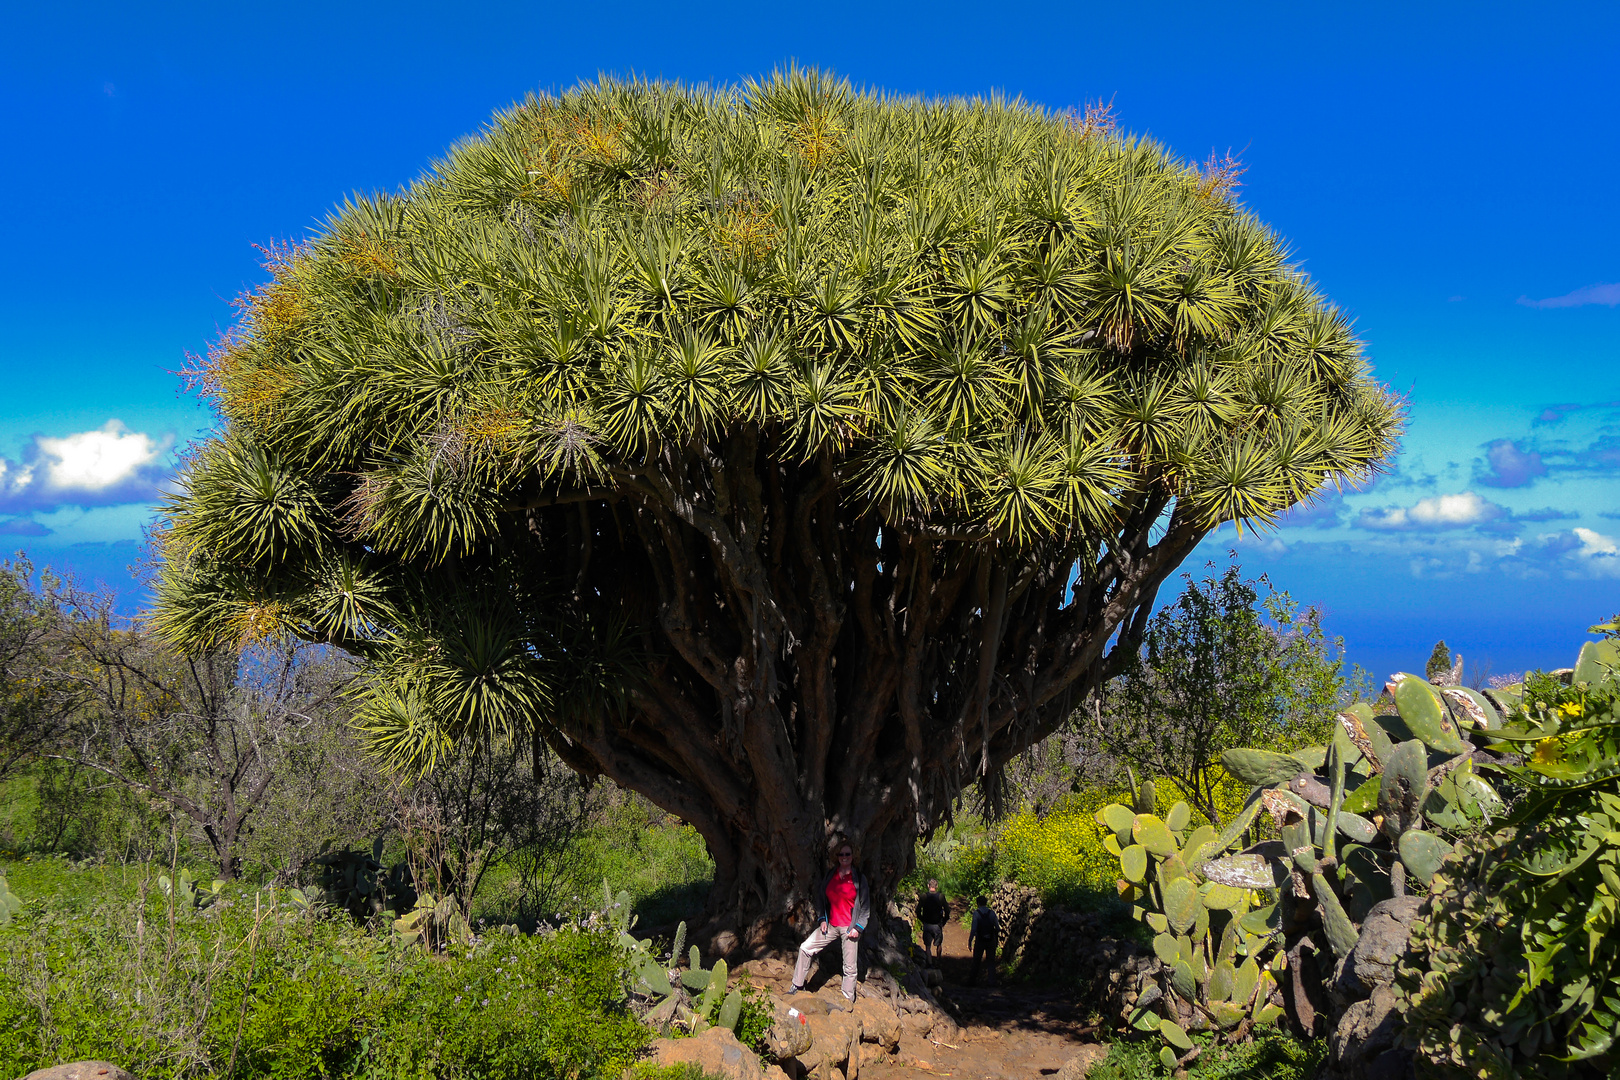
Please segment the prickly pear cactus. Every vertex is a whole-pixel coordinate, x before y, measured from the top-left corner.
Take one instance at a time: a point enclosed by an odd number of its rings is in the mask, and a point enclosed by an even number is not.
[[[1563,1078],[1613,1076],[1620,1068],[1615,1039],[1620,1026],[1620,673],[1620,643],[1614,623],[1592,628],[1606,638],[1586,644],[1573,670],[1531,678],[1514,691],[1504,723],[1489,731],[1493,747],[1523,752],[1521,761],[1503,756],[1487,768],[1524,791],[1504,828],[1490,837],[1473,839],[1433,879],[1428,910],[1415,926],[1395,984],[1405,1022],[1404,1042],[1415,1051],[1421,1071],[1438,1076]]]
[[[14,915],[20,912],[23,906],[22,900],[10,890],[5,874],[0,873],[0,925],[5,925],[10,923]]]
[[[1141,986],[1129,1024],[1141,1031],[1158,1031],[1166,1043],[1160,1054],[1165,1066],[1176,1069],[1198,1054],[1187,1032],[1213,1026],[1229,1033],[1276,1021],[1283,1011],[1269,1000],[1276,981],[1267,956],[1275,907],[1258,907],[1255,889],[1275,883],[1264,864],[1223,867],[1213,876],[1204,872],[1211,858],[1230,848],[1253,815],[1219,835],[1206,823],[1193,828],[1191,809],[1178,801],[1163,820],[1152,813],[1154,795],[1148,781],[1138,787],[1131,806],[1112,804],[1099,812],[1096,819],[1105,831],[1104,847],[1120,859],[1122,875],[1118,885],[1121,896],[1133,903],[1133,915],[1154,930],[1153,949],[1165,967],[1162,979]]]
[[[677,926],[668,956],[660,958],[651,939],[637,939],[629,932],[635,925],[627,892],[614,893],[605,881],[603,917],[619,931],[619,944],[626,954],[625,969],[629,975],[630,988],[647,1023],[664,1034],[677,1025],[692,1033],[712,1025],[734,1030],[745,1001],[739,990],[728,991],[729,974],[725,960],[717,960],[712,968],[704,969],[697,945],[690,948],[685,971],[679,970],[687,929],[684,921]]]
[[[1111,832],[1104,845],[1121,859],[1120,891],[1155,932],[1154,947],[1167,975],[1157,993],[1143,992],[1130,1022],[1140,1029],[1158,1028],[1165,1038],[1164,1064],[1185,1066],[1198,1052],[1181,1041],[1189,1029],[1214,1026],[1236,1039],[1284,1014],[1277,1001],[1289,1001],[1295,1024],[1308,1032],[1317,1028],[1312,1002],[1322,1000],[1321,985],[1305,988],[1286,961],[1302,947],[1324,957],[1343,958],[1356,946],[1363,917],[1377,901],[1427,886],[1453,849],[1455,837],[1479,830],[1504,813],[1503,801],[1475,765],[1488,757],[1482,747],[1503,725],[1498,705],[1485,696],[1453,686],[1437,687],[1413,675],[1397,674],[1385,688],[1396,709],[1380,716],[1364,703],[1340,713],[1331,743],[1287,753],[1255,748],[1230,749],[1221,756],[1227,772],[1253,788],[1242,810],[1219,834],[1208,824],[1188,831],[1190,817],[1183,803],[1163,822],[1151,814],[1151,794],[1103,809],[1098,822]],[[1276,838],[1252,843],[1262,814]],[[1276,977],[1288,981],[1287,994],[1272,995]]]

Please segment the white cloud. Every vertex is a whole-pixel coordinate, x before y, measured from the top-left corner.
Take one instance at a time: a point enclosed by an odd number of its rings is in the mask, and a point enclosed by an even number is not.
[[[140,469],[156,461],[163,447],[145,433],[128,431],[116,418],[99,430],[69,435],[63,438],[35,437],[49,485],[61,491],[77,490],[98,492],[126,481]]]
[[[1544,309],[1574,307],[1589,305],[1604,305],[1612,307],[1620,304],[1620,284],[1600,283],[1576,289],[1569,293],[1561,296],[1537,300],[1524,296],[1519,297],[1518,303],[1523,306]]]
[[[1427,497],[1408,507],[1394,506],[1362,509],[1355,522],[1357,527],[1382,531],[1442,530],[1482,524],[1506,516],[1506,509],[1482,498],[1472,491],[1456,494]]]
[[[159,439],[145,433],[130,431],[116,418],[99,429],[56,437],[36,435],[25,449],[21,463],[0,459],[0,511],[13,513],[52,509],[63,505],[102,506],[152,501],[167,470],[164,460],[173,443],[172,435]]]
[[[1620,541],[1586,528],[1576,527],[1572,531],[1581,546],[1568,552],[1565,557],[1582,564],[1595,576],[1620,577]]]

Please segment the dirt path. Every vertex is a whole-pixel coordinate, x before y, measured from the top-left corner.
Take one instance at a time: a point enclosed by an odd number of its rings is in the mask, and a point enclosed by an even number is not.
[[[1053,1076],[1086,1047],[1097,1047],[1097,1033],[1085,1023],[1085,1007],[1063,992],[993,982],[983,970],[977,987],[967,985],[972,963],[967,929],[959,923],[960,907],[947,925],[940,967],[945,981],[939,990],[958,1008],[961,1030],[954,1043],[936,1042],[908,1034],[901,1038],[898,1052],[889,1055],[870,1045],[863,1048],[859,1080],[919,1080],[948,1076],[958,1080],[1035,1080]],[[808,980],[811,990],[836,983],[835,965],[828,964]],[[1089,1051],[1101,1057],[1099,1048]]]

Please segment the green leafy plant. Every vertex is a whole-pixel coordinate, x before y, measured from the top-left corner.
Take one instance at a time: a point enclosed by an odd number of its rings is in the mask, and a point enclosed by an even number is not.
[[[1506,724],[1491,733],[1499,746],[1529,751],[1521,762],[1505,759],[1488,767],[1524,789],[1519,804],[1498,833],[1468,841],[1435,878],[1427,912],[1415,927],[1397,981],[1406,1023],[1404,1037],[1426,1071],[1436,1075],[1502,1078],[1531,1074],[1545,1078],[1614,1075],[1616,1031],[1620,1028],[1620,688],[1620,647],[1614,622],[1593,629],[1606,637],[1585,645],[1574,668],[1554,675],[1536,675],[1503,695],[1513,702]]]
[[[452,945],[469,945],[473,939],[473,932],[462,911],[461,905],[451,893],[437,898],[426,892],[419,894],[412,909],[393,921],[393,929],[408,943],[419,944],[430,951],[441,951]]]
[[[190,910],[199,911],[213,904],[219,897],[226,883],[223,879],[216,878],[206,885],[201,885],[191,870],[183,868],[174,880],[167,874],[160,874],[157,879],[160,890],[167,896],[171,896]]]
[[[706,970],[702,965],[699,948],[691,945],[685,971],[677,971],[686,935],[686,922],[679,923],[668,954],[662,961],[652,939],[637,939],[631,932],[637,920],[630,908],[629,892],[622,890],[615,896],[608,881],[603,879],[604,903],[602,914],[626,955],[626,968],[632,991],[649,1003],[645,1020],[658,1031],[667,1032],[677,1026],[691,1034],[713,1025],[736,1032],[749,1006],[742,987],[728,990],[729,968],[723,957]]]

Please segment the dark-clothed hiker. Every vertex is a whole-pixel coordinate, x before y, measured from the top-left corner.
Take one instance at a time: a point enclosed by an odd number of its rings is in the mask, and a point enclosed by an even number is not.
[[[924,956],[928,955],[930,943],[934,946],[934,955],[937,960],[941,956],[942,950],[944,923],[949,919],[949,905],[947,899],[938,889],[937,879],[930,879],[927,884],[927,892],[921,896],[918,906],[918,917],[922,927],[922,940]]]
[[[973,957],[969,985],[976,985],[981,962],[987,956],[989,963],[989,978],[991,983],[995,983],[995,972],[996,954],[999,943],[999,918],[988,905],[987,897],[981,894],[977,899],[977,908],[973,914],[970,928],[969,943]]]

